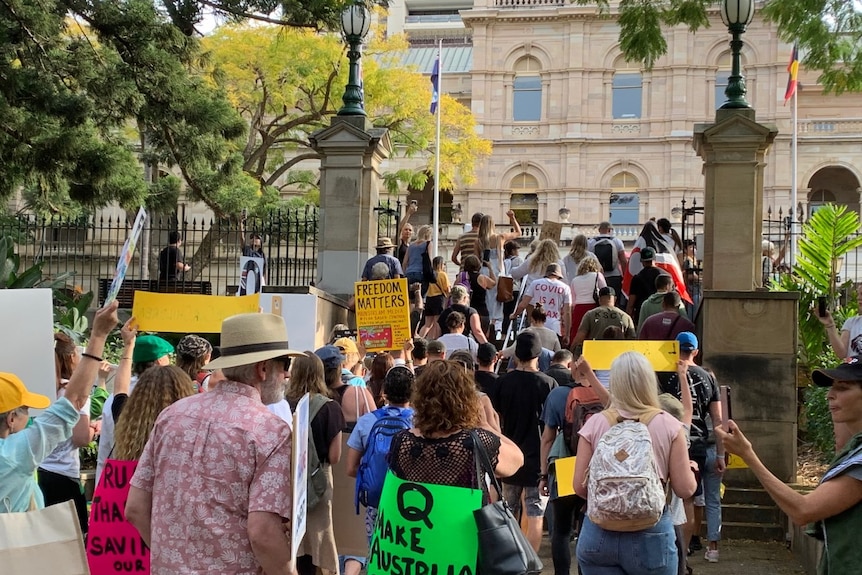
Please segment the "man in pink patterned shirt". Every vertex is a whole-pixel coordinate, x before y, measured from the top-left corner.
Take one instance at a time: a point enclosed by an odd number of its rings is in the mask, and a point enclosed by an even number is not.
[[[226,379],[210,392],[180,400],[163,411],[157,419],[134,476],[125,514],[151,549],[151,570],[153,575],[194,574],[247,575],[288,575],[291,549],[284,524],[291,518],[291,431],[287,424],[266,409],[260,397],[278,395],[283,385],[291,355],[299,354],[289,349],[283,319],[270,314],[240,314],[223,321],[221,356],[206,367],[223,371]]]

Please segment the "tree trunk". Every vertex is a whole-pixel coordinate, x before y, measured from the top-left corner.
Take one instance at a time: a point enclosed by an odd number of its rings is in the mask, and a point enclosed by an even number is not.
[[[199,281],[205,269],[213,259],[219,244],[230,237],[232,230],[230,224],[225,224],[221,221],[217,219],[212,221],[212,225],[204,236],[189,263],[192,267],[185,275],[185,280],[195,281]]]

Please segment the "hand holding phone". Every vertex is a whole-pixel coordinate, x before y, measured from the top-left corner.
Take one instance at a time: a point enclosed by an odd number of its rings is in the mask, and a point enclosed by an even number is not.
[[[728,433],[732,433],[729,425],[729,421],[732,417],[731,388],[725,385],[720,385],[720,399],[722,415],[722,420],[721,424],[724,431]]]
[[[818,308],[818,317],[827,317],[827,298],[824,296],[820,296],[817,298]]]

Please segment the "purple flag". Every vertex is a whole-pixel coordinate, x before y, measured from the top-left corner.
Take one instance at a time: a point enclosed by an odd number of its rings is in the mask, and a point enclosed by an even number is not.
[[[439,51],[431,74],[432,92],[432,96],[430,108],[430,114],[436,114],[439,100],[438,88],[439,78],[440,55]]]

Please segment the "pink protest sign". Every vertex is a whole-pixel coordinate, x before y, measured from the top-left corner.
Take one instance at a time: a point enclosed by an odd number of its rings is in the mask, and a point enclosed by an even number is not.
[[[126,573],[142,574],[150,574],[150,552],[141,538],[137,530],[125,520],[124,510],[128,496],[131,480],[137,465],[136,461],[107,460],[100,482],[96,488],[92,503],[86,552],[91,575]]]

